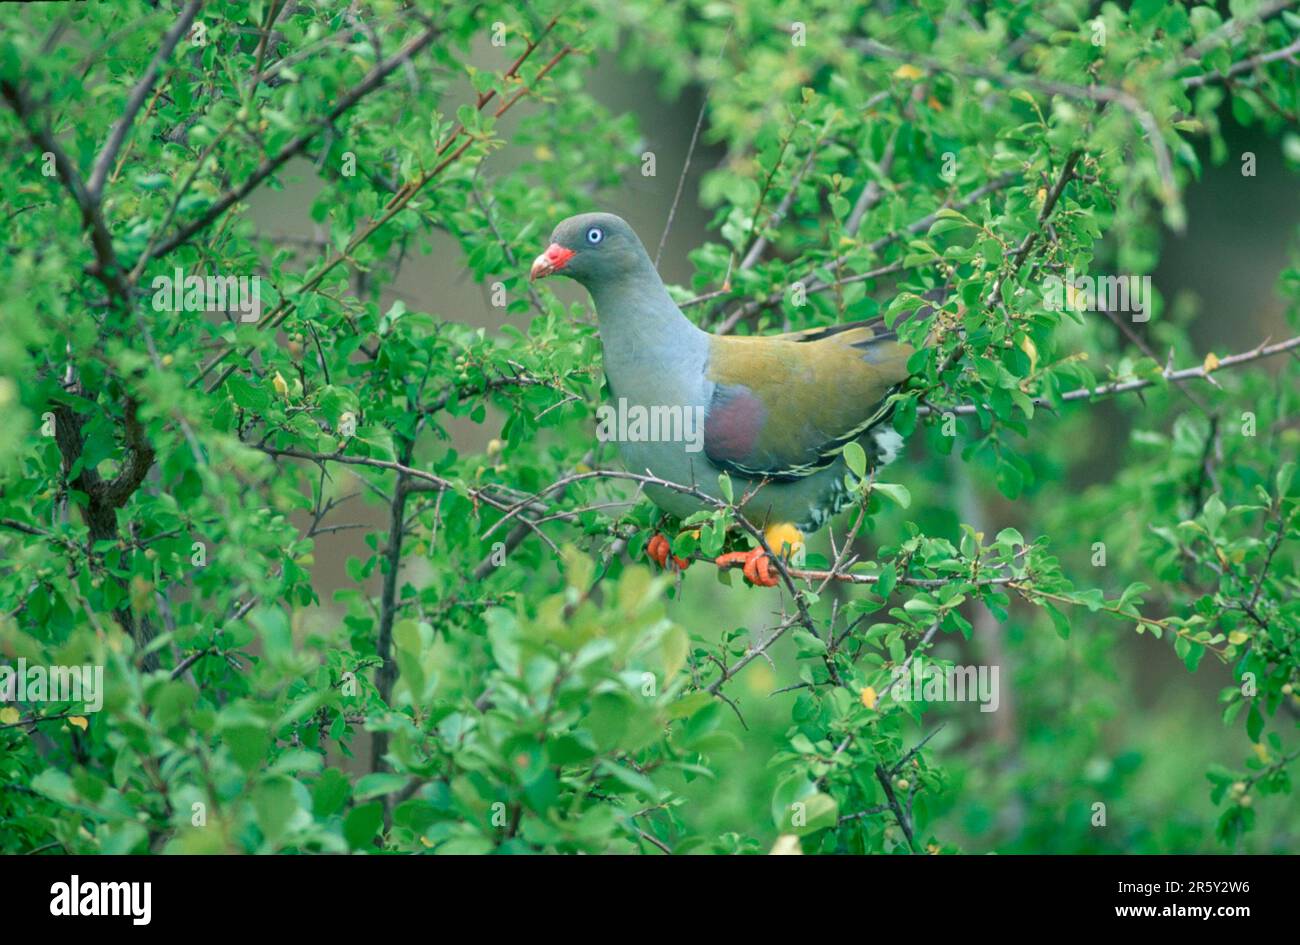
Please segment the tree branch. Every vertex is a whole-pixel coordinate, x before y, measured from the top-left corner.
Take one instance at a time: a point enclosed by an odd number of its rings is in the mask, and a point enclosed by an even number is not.
[[[717,334],[726,334],[742,321],[748,319],[762,310],[780,303],[784,296],[784,289],[743,304],[725,318],[716,330]],[[864,247],[868,253],[875,254],[892,244],[908,237],[925,231],[939,219],[937,209],[900,230],[884,235]],[[939,209],[951,208],[960,210],[972,206],[990,194],[1009,187],[1019,176],[1014,172],[1008,172],[981,186],[954,203],[945,205]],[[834,284],[815,279],[806,284],[805,294],[814,294],[828,289]],[[844,264],[845,258],[839,255],[826,264],[836,270]],[[702,296],[682,303],[683,308],[705,300],[709,296]],[[894,271],[891,266],[880,272]],[[839,284],[844,284],[851,279],[842,279]],[[803,278],[811,279],[811,274]],[[864,275],[853,279],[868,277]]]
[[[1218,82],[1226,82],[1243,73],[1252,72],[1265,65],[1278,60],[1291,60],[1300,53],[1300,37],[1287,46],[1237,62],[1226,70],[1188,77],[1182,80],[1185,88],[1192,89]]]
[[[1150,387],[1162,382],[1179,382],[1192,379],[1212,381],[1211,374],[1219,370],[1236,367],[1289,351],[1300,349],[1300,335],[1272,345],[1263,344],[1250,351],[1227,356],[1219,360],[1216,366],[1209,368],[1203,363],[1199,366],[1177,370],[1166,369],[1154,377],[1116,381],[1094,387],[1085,387],[1068,391],[1059,396],[1059,400],[1067,402],[1093,399],[1119,393],[1126,393]],[[966,404],[947,407],[922,405],[917,408],[917,415],[950,413],[960,415],[976,414],[982,409],[988,409],[985,405]],[[1033,400],[1034,406],[1049,407],[1055,402],[1051,399],[1040,397]]]
[[[381,86],[388,76],[431,42],[442,31],[437,26],[430,27],[409,41],[392,56],[376,65],[359,84],[343,95],[329,111],[310,128],[294,137],[273,156],[266,159],[240,184],[217,199],[203,214],[146,254],[146,260],[164,256],[205,229],[235,204],[242,200],[281,166],[304,150],[315,137],[358,103],[368,94]]]
[[[258,322],[258,328],[277,327],[298,304],[297,300],[315,289],[330,271],[351,258],[352,253],[374,233],[405,208],[410,201],[431,181],[466,152],[475,139],[465,134],[464,125],[458,125],[436,153],[442,155],[463,135],[465,140],[433,168],[402,187],[389,201],[381,215],[367,221],[351,238],[346,247],[327,260],[301,286],[293,300],[283,300]],[[189,383],[190,387],[197,386],[235,350],[236,346],[228,345],[201,367],[197,374]],[[539,82],[561,61],[574,50],[567,43],[536,73],[535,82]],[[525,87],[502,103],[492,117],[500,117],[531,89]],[[224,370],[207,389],[209,393],[216,390],[235,369],[231,367]]]
[[[130,292],[120,273],[112,241],[97,200],[87,190],[77,170],[46,124],[38,120],[36,109],[23,87],[8,81],[0,81],[0,97],[4,98],[18,117],[33,144],[43,152],[53,155],[56,172],[81,212],[83,228],[89,234],[95,262],[87,271],[101,283],[118,306],[126,309],[130,304]]]
[[[180,39],[186,34],[203,4],[203,0],[190,0],[173,26],[163,37],[155,55],[133,89],[123,107],[122,116],[114,125],[108,139],[101,150],[94,164],[87,187],[88,195],[95,203],[99,201],[112,164],[124,142],[137,114],[151,91],[163,65],[171,55]]]

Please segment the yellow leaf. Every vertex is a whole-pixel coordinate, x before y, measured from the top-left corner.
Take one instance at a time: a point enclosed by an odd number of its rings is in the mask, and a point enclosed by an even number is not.
[[[1228,642],[1233,645],[1239,645],[1243,643],[1248,639],[1248,635],[1243,631],[1239,630],[1235,630],[1228,634]]]
[[[17,709],[11,706],[0,709],[0,724],[11,725],[16,723],[20,720],[20,715]]]
[[[69,716],[67,719],[68,723],[77,727],[85,731],[88,729],[88,720],[82,716]]]
[[[869,709],[874,709],[878,700],[878,695],[876,691],[873,687],[867,686],[861,690],[860,697],[862,704]]]
[[[909,63],[905,63],[899,66],[893,74],[894,79],[909,80],[916,80],[921,78],[925,75],[919,68]]]
[[[753,671],[746,683],[748,689],[754,696],[768,696],[777,684],[776,676],[766,663],[757,662],[751,667]]]
[[[1036,346],[1030,337],[1026,335],[1022,339],[1020,343],[1020,347],[1030,360],[1030,368],[1031,372],[1035,371],[1038,363],[1038,354]]]
[[[132,605],[136,610],[145,610],[150,607],[155,586],[141,575],[138,574],[132,577],[129,587],[129,591]]]
[[[778,837],[770,851],[769,855],[802,855],[801,845],[798,836],[791,834],[786,834]]]
[[[1079,292],[1073,284],[1067,282],[1065,286],[1065,298],[1067,309],[1071,311],[1082,311],[1086,306],[1086,296]]]
[[[432,848],[434,844],[426,837],[422,836],[418,839],[420,839],[421,844],[427,848]]]
[[[277,371],[273,379],[273,386],[277,394],[284,397],[288,391],[288,385],[281,373]]]
[[[1218,368],[1220,362],[1217,356],[1212,352],[1207,354],[1203,363],[1203,371],[1208,374]]]
[[[1040,187],[1036,194],[1036,202],[1041,205],[1045,202],[1047,196],[1047,192],[1046,188]]]
[[[690,643],[688,634],[679,627],[674,626],[665,635],[660,647],[665,679],[673,678],[685,664],[690,651]]]

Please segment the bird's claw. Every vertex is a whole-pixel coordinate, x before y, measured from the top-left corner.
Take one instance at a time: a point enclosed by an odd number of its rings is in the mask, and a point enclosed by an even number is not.
[[[738,551],[720,555],[714,563],[720,568],[729,568],[741,564],[744,577],[756,586],[772,587],[778,585],[778,579],[771,566],[770,558],[762,548],[756,548],[748,552]]]
[[[667,560],[671,551],[671,544],[663,534],[655,533],[646,545],[646,554],[662,569],[667,569]],[[678,570],[685,570],[689,565],[689,560],[673,555],[673,561]]]

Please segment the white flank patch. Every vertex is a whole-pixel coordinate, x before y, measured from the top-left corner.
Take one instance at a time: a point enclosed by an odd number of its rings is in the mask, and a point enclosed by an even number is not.
[[[893,462],[899,454],[903,446],[903,438],[892,427],[883,425],[871,430],[877,456],[877,466],[884,466]]]

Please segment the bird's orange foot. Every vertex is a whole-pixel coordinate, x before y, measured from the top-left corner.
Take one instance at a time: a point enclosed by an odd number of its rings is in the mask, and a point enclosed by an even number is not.
[[[761,547],[748,552],[732,552],[719,556],[714,563],[720,568],[729,568],[741,564],[743,576],[754,585],[767,587],[776,586],[779,580],[773,572],[768,555]]]
[[[738,565],[742,566],[744,575],[753,585],[769,587],[777,586],[779,573],[764,550],[760,547],[748,552],[733,552],[721,555],[714,561],[717,566],[724,569]],[[768,547],[787,561],[800,562],[804,541],[802,533],[792,524],[780,523],[765,528],[764,537]]]
[[[664,535],[657,533],[651,537],[646,546],[646,553],[662,569],[667,569],[667,560],[671,551],[671,544]],[[673,555],[673,561],[679,570],[685,570],[689,565],[689,560]]]

